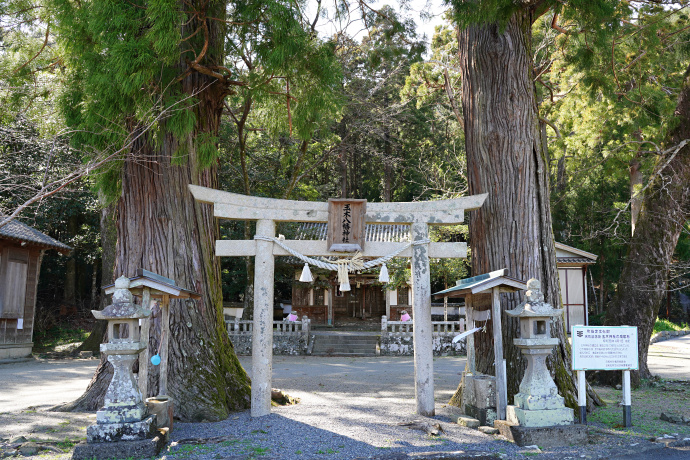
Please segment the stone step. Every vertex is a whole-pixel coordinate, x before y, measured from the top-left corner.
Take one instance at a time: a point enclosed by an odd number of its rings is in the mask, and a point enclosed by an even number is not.
[[[379,337],[371,335],[355,335],[333,334],[319,334],[314,336],[314,343],[312,353],[314,355],[351,356],[375,356]]]
[[[375,344],[363,346],[342,345],[338,345],[322,344],[315,343],[314,347],[314,351],[326,351],[328,350],[354,352],[357,351],[367,351],[371,350],[375,351],[376,347]]]
[[[378,337],[373,337],[369,338],[361,337],[348,338],[344,337],[335,338],[324,336],[315,336],[315,339],[323,343],[345,343],[343,344],[352,343],[367,343],[365,344],[374,343],[378,343]]]

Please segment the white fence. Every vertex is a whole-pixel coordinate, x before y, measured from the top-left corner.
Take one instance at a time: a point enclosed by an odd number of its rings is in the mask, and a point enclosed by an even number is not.
[[[307,316],[303,316],[302,321],[273,321],[273,325],[274,335],[290,335],[309,334],[310,330],[311,321]],[[226,321],[227,329],[229,335],[251,335],[253,330],[253,320],[241,320],[237,319],[230,321]]]
[[[273,321],[273,354],[292,355],[305,354],[309,345],[310,337],[311,321],[307,316],[303,316],[301,321]],[[253,321],[235,319],[226,322],[228,335],[234,347],[237,354],[244,355],[250,355],[252,348]]]
[[[435,337],[450,336],[451,338],[465,331],[465,319],[461,319],[458,321],[436,321],[432,322],[432,336]],[[387,316],[382,316],[381,331],[381,335],[388,335],[397,336],[412,335],[413,331],[413,321],[388,321]]]

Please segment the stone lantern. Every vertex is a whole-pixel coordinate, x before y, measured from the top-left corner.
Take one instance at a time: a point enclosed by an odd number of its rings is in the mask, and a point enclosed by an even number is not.
[[[514,340],[515,345],[520,348],[527,361],[527,367],[522,381],[519,387],[519,393],[514,396],[515,405],[507,405],[507,422],[525,427],[547,427],[561,425],[572,425],[574,421],[573,410],[564,406],[564,398],[559,395],[555,384],[546,365],[546,357],[551,354],[553,347],[559,344],[559,338],[551,338],[551,318],[562,316],[563,309],[555,309],[544,301],[539,280],[531,279],[527,284],[526,301],[513,310],[505,311],[508,315],[518,318],[520,323],[520,338]]]
[[[101,344],[100,351],[107,355],[107,359],[113,366],[113,376],[106,393],[103,407],[97,411],[96,424],[87,427],[87,442],[77,445],[73,454],[73,460],[79,460],[89,458],[105,458],[144,457],[156,455],[165,441],[156,430],[156,415],[147,415],[143,399],[132,371],[133,364],[147,344],[140,342],[139,319],[150,317],[150,311],[135,303],[133,295],[129,290],[130,282],[125,276],[117,278],[111,304],[101,311],[91,311],[96,318],[108,321],[108,342]]]

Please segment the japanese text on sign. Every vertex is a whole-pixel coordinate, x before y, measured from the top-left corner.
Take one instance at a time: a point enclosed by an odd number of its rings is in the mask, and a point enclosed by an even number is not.
[[[625,326],[572,326],[573,370],[613,370],[638,369],[638,358],[637,327]]]
[[[342,231],[342,243],[349,243],[349,238],[352,220],[351,222],[351,207],[350,203],[346,203],[343,208]]]

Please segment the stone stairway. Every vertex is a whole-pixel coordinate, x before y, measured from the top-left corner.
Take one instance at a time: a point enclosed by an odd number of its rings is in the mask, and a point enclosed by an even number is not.
[[[314,332],[312,355],[329,356],[376,356],[378,347],[379,337],[377,333],[357,332]]]

